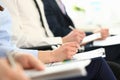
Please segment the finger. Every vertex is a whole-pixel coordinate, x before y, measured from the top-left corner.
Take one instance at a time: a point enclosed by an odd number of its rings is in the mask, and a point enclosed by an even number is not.
[[[22,70],[21,66],[16,63],[16,67],[12,68],[14,67],[11,67],[11,65],[9,65],[8,61],[5,59],[3,59],[0,61],[1,65],[0,67],[1,69],[0,73],[2,71],[2,77],[1,79],[4,80],[30,80],[28,79],[27,78],[24,74],[23,76],[24,72],[23,74],[23,68]],[[21,77],[21,75],[22,75],[22,76]],[[1,75],[1,74],[0,74],[0,75]]]
[[[79,43],[75,42],[69,42],[69,44],[65,46],[67,46],[73,48],[73,47],[78,48],[80,47]]]
[[[70,47],[69,45],[68,49],[69,49],[68,51],[68,55],[73,55],[77,53],[78,49],[79,48],[74,47]]]
[[[31,59],[29,59],[30,61],[29,62],[31,66],[32,67],[37,70],[43,70],[45,67],[43,63],[39,60],[35,58],[32,56],[28,57]]]
[[[21,65],[17,63],[16,64],[16,68],[12,69],[14,74],[12,74],[13,78],[12,76],[12,80],[29,80],[29,79],[24,72],[24,71]]]

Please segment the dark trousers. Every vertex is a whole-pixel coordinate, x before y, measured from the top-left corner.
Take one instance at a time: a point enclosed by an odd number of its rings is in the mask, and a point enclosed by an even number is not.
[[[115,75],[117,79],[118,80],[120,80],[120,65],[116,63],[111,61],[107,61],[108,64],[112,70]]]
[[[96,58],[94,59],[93,59],[91,63],[90,62],[90,66],[89,64],[86,68],[88,74],[86,75],[88,76],[80,77],[76,77],[72,78],[62,79],[63,80],[116,80],[116,79],[113,73],[109,67],[106,62],[103,58]]]

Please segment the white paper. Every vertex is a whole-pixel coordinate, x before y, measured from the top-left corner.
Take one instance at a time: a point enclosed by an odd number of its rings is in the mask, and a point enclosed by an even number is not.
[[[95,40],[101,38],[101,33],[96,33],[92,34],[88,36],[86,36],[83,40],[81,44],[84,44]]]
[[[111,36],[104,40],[98,40],[93,42],[93,46],[108,46],[113,45],[120,44],[120,35],[115,35],[117,36]]]
[[[101,48],[97,49],[85,52],[81,53],[79,53],[73,56],[73,58],[77,59],[78,60],[83,60],[95,58],[100,57],[106,57],[105,53],[105,49],[104,48]]]
[[[31,80],[48,80],[52,79],[50,80],[56,79],[70,77],[80,76],[84,76],[88,74],[87,73],[85,69],[85,66],[89,65],[91,61],[92,60],[86,60],[84,61],[69,62],[63,62],[59,63],[59,66],[57,62],[56,65],[54,65],[47,67],[46,68],[44,71],[40,71],[30,70],[26,70],[25,72],[28,76],[29,77],[33,79]]]

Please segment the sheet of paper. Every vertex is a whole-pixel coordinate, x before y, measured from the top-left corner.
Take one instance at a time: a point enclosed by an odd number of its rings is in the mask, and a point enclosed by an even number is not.
[[[113,45],[120,44],[120,35],[115,35],[117,36],[111,36],[104,40],[98,40],[93,42],[93,46],[108,46]]]
[[[28,76],[29,77],[33,80],[48,80],[52,79],[50,80],[56,79],[70,77],[79,76],[83,76],[87,75],[87,73],[85,69],[85,66],[89,65],[91,61],[92,60],[84,60],[86,61],[81,61],[71,62],[67,62],[55,63],[58,65],[54,65],[47,67],[46,68],[44,71],[40,71],[30,70],[26,70],[25,72]]]
[[[85,52],[81,53],[79,53],[73,56],[73,58],[77,59],[78,60],[85,60],[99,57],[106,57],[105,53],[105,49],[104,48],[100,48],[98,49],[97,49]]]
[[[95,33],[93,34],[92,34],[88,36],[86,36],[83,40],[81,44],[84,44],[95,40],[101,38],[101,34],[99,33]]]

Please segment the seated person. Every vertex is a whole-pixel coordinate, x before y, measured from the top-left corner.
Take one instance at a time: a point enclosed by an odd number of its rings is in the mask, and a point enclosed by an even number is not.
[[[34,1],[37,1],[35,0],[22,1],[17,0],[17,3],[16,0],[12,0],[10,1],[6,0],[2,0],[2,1],[8,9],[12,17],[13,22],[12,29],[11,27],[12,31],[11,35],[12,43],[13,43],[17,45],[17,47],[23,48],[27,48],[43,46],[47,45],[62,44],[68,42],[75,42],[80,43],[83,38],[85,35],[85,33],[83,31],[75,30],[74,31],[70,33],[71,34],[65,37],[54,37],[54,36],[50,30],[47,24],[47,22],[45,18],[43,6],[41,0],[39,1],[38,2],[40,10],[39,10],[41,14],[41,16],[40,16],[38,11],[37,6]],[[27,5],[26,6],[26,1],[29,4]],[[42,18],[42,21],[39,19]]]
[[[52,0],[47,2],[47,0],[43,0],[44,8],[47,21],[51,30],[56,37],[58,36],[62,36],[63,37],[69,34],[72,30],[69,26],[73,26],[71,27],[75,28],[74,24],[70,18],[67,14],[67,13],[63,4],[61,0]],[[91,30],[93,31],[86,34],[90,34],[91,32],[91,34],[95,32],[100,32],[102,36],[101,40],[102,39],[107,39],[105,38],[109,36],[109,29],[107,28],[99,28],[101,27],[94,29],[96,30]]]
[[[1,34],[0,39],[0,46],[1,56],[5,56],[4,54],[7,52],[11,51],[11,50],[16,52],[13,53],[17,53],[12,55],[14,56],[12,57],[14,57],[16,61],[20,62],[23,66],[25,68],[33,68],[35,67],[37,69],[44,69],[44,65],[43,67],[42,63],[38,64],[37,65],[35,61],[40,62],[36,60],[38,59],[33,60],[32,57],[33,56],[27,55],[29,54],[16,54],[20,51],[20,53],[22,52],[26,52],[25,51],[30,53],[30,51],[28,50],[24,50],[17,48],[9,43],[11,42],[10,36],[9,33],[10,35],[11,21],[11,20],[8,13],[6,9],[4,9],[4,10],[0,12],[0,36]],[[91,63],[86,67],[88,74],[88,75],[84,77],[80,76],[74,78],[76,79],[81,80],[94,80],[92,79],[99,80],[116,80],[115,76],[114,75],[107,64],[106,65],[106,61],[102,58],[96,58],[98,59],[93,59]],[[75,47],[75,49],[73,49],[70,47],[68,48],[72,49],[71,53],[70,51],[71,56],[74,54],[71,54],[77,52],[73,50],[76,50],[77,50],[77,46],[75,45],[71,45]],[[43,56],[41,55],[40,61],[42,57],[44,58],[48,58],[50,57],[48,53],[48,56]],[[60,58],[62,58],[62,56],[60,56],[59,57],[55,55],[54,58],[58,58],[59,61],[59,59],[62,60],[64,60]],[[61,46],[60,51],[64,51],[63,52],[65,51],[61,49],[63,48]],[[59,48],[56,52],[56,55],[59,51]],[[65,57],[66,59],[66,55],[63,55],[64,58]],[[31,62],[33,61],[33,63],[29,64],[27,64]],[[0,1],[0,5],[4,6],[1,3]],[[52,55],[54,54],[49,54]],[[28,56],[23,56],[26,55]],[[44,60],[43,61],[45,64]],[[20,75],[22,74],[17,74]],[[59,54],[61,54],[60,52]],[[27,61],[26,59],[27,57]],[[2,75],[1,73],[0,75]]]
[[[65,10],[65,8],[61,1],[62,0],[53,0],[47,1],[49,0],[42,0],[44,5],[45,14],[50,28],[53,33],[56,37],[59,36],[61,36],[62,37],[67,35],[71,33],[72,32],[73,32],[69,27],[70,25],[74,27],[74,25],[72,21]],[[119,63],[120,63],[120,51],[119,49],[120,45],[114,45],[112,46],[104,47],[106,51],[106,60],[113,61]],[[91,34],[93,33],[100,32],[102,36],[103,37],[99,39],[103,39],[103,40],[107,38],[109,35],[109,29],[107,28],[97,28],[91,32],[87,33],[86,34],[86,35],[91,33]],[[100,48],[99,47],[95,47],[90,43],[89,43],[85,45],[85,51],[88,51],[96,48]],[[104,46],[99,46],[102,47]],[[74,30],[76,30],[75,28]]]
[[[14,54],[14,59],[19,63],[18,65],[17,62],[14,68],[16,69],[13,69],[13,68],[8,62],[6,58],[2,58],[4,54],[4,57],[8,57],[3,53],[2,54],[3,50],[2,52],[1,49],[0,50],[0,65],[1,63],[0,68],[0,80],[19,80],[17,79],[22,80],[29,80],[29,79],[24,73],[21,67],[19,64],[21,64],[23,67],[23,68],[30,69],[31,68],[32,69],[33,68],[37,70],[43,70],[44,68],[44,66],[42,62],[39,61],[41,60],[38,60],[31,55],[27,54]],[[2,20],[3,19],[5,18],[1,15],[5,15],[5,16],[7,15],[3,13],[5,12],[1,12],[5,10],[4,9],[1,5],[1,2],[0,4],[0,28],[3,24],[4,25],[8,23],[3,23]],[[6,47],[9,46],[9,40],[8,43],[4,44]],[[3,46],[4,45],[0,44],[0,48]],[[0,41],[1,43],[2,38]],[[11,48],[10,46],[9,48]],[[5,50],[7,50],[6,48]]]

